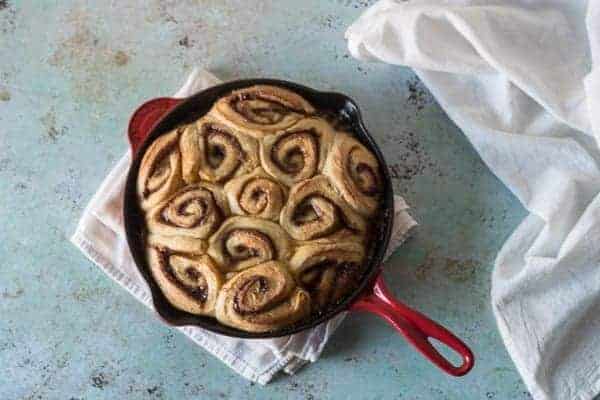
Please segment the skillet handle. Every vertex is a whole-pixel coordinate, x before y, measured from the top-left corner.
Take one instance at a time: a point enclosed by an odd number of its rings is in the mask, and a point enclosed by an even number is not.
[[[472,352],[464,343],[448,330],[422,314],[397,301],[390,293],[380,273],[375,280],[372,291],[360,298],[349,309],[353,311],[365,311],[373,313],[384,319],[411,343],[421,353],[434,364],[447,373],[454,376],[463,376],[471,370],[474,364],[474,357]],[[428,338],[435,338],[458,353],[462,359],[461,366],[455,366],[434,348]]]
[[[132,153],[135,154],[138,149],[153,128],[164,115],[183,100],[173,98],[163,97],[153,99],[146,102],[139,106],[131,116],[128,127],[128,137]]]

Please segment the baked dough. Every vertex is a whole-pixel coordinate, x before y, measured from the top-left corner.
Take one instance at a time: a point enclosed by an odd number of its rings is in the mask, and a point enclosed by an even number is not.
[[[307,115],[313,114],[315,110],[311,104],[296,93],[280,87],[264,85],[257,85],[235,91],[217,101],[211,113],[215,117],[225,124],[239,130],[248,135],[258,139],[290,127],[300,119]]]
[[[337,131],[349,127],[332,121],[325,110],[317,110],[306,100],[292,91],[274,86],[258,85],[234,91],[219,99],[205,115],[157,138],[148,148],[141,162],[137,183],[138,200],[146,221],[146,254],[152,277],[169,302],[176,308],[191,314],[213,316],[222,324],[250,332],[268,332],[287,327],[339,303],[359,285],[364,276],[370,225],[380,203],[383,181],[377,158],[349,133]]]
[[[260,155],[262,166],[270,175],[289,186],[318,174],[323,168],[327,154],[335,134],[330,125],[320,118],[307,118],[302,120],[288,129],[266,137],[262,140],[260,148]]]
[[[240,272],[225,284],[219,293],[216,306],[216,319],[223,324],[251,332],[262,332],[273,331],[292,324],[309,315],[311,298],[306,291],[297,287],[294,279],[290,273],[281,263],[273,261],[261,264]]]

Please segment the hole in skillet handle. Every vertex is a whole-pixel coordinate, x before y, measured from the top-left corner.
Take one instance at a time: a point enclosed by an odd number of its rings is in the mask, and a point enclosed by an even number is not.
[[[352,99],[341,93],[323,92],[288,81],[269,79],[249,79],[228,82],[204,90],[182,100],[165,98],[181,104],[167,104],[172,108],[165,110],[163,115],[144,113],[136,118],[144,122],[144,134],[135,133],[137,129],[133,129],[130,133],[134,154],[125,189],[124,209],[125,229],[130,250],[138,270],[150,288],[155,309],[160,319],[172,326],[197,326],[225,336],[253,339],[282,337],[312,328],[332,318],[341,312],[346,311],[377,274],[390,238],[393,219],[393,195],[391,181],[385,160],[376,143],[363,124],[358,107]],[[145,227],[143,214],[137,203],[136,187],[137,173],[142,158],[140,153],[149,146],[152,140],[182,123],[188,123],[204,115],[218,98],[234,90],[261,84],[280,86],[296,92],[305,98],[317,108],[334,114],[351,132],[360,141],[375,154],[381,166],[384,177],[384,194],[375,234],[378,238],[369,250],[365,266],[365,273],[356,290],[324,312],[316,314],[298,323],[277,331],[257,333],[244,331],[220,324],[213,318],[193,315],[174,308],[167,300],[151,276],[145,255]],[[166,109],[160,103],[160,99],[155,99],[146,103],[159,109]],[[154,124],[149,121],[154,118],[158,119]],[[143,125],[133,124],[134,128]]]

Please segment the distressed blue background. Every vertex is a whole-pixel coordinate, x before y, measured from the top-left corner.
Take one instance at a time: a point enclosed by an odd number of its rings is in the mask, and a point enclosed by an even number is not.
[[[347,54],[342,32],[371,2],[367,1],[159,1],[32,1],[0,0],[0,329],[0,399],[183,399],[187,398],[394,399],[525,399],[530,398],[503,346],[495,326],[489,302],[490,276],[494,255],[525,214],[513,196],[491,174],[462,135],[409,70],[385,65],[358,63]],[[282,377],[264,388],[245,381],[181,335],[158,322],[151,313],[93,266],[67,241],[84,206],[116,160],[127,150],[124,132],[130,112],[145,99],[173,93],[194,64],[204,66],[222,78],[271,77],[290,79],[321,89],[334,89],[351,95],[361,105],[367,123],[392,168],[395,190],[406,197],[421,225],[414,237],[388,261],[386,277],[398,297],[448,326],[472,346],[478,361],[473,373],[462,379],[449,378],[429,364],[382,322],[367,314],[350,316],[328,346],[321,360],[292,377]]]

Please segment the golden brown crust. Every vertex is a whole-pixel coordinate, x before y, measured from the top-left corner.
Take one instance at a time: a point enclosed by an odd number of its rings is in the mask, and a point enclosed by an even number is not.
[[[259,166],[258,153],[258,144],[255,139],[240,133],[236,130],[221,123],[209,116],[205,116],[195,123],[188,126],[181,135],[180,144],[182,155],[182,177],[188,183],[193,183],[202,180],[212,182],[224,182],[234,176],[249,172]]]
[[[235,91],[217,101],[211,113],[216,118],[225,124],[239,130],[248,135],[258,139],[289,127],[305,116],[316,112],[311,104],[300,96],[295,93],[283,88],[266,85],[257,85]]]
[[[356,211],[365,216],[373,215],[379,203],[383,183],[379,164],[375,156],[362,145],[359,141],[345,133],[337,133],[333,145],[325,163],[323,172],[340,192],[344,200]]]
[[[137,192],[141,207],[146,210],[149,209],[173,193],[183,184],[181,174],[181,155],[177,144],[179,137],[182,128],[178,128],[156,139],[149,147],[144,155],[139,168],[137,183]]]
[[[292,272],[296,278],[297,282],[309,292],[315,308],[324,308],[337,302],[354,289],[363,271],[362,265],[364,258],[364,244],[358,239],[339,242],[332,241],[318,240],[307,242],[297,248],[289,263]]]
[[[364,274],[369,218],[374,215],[381,196],[382,178],[376,157],[354,138],[335,130],[341,128],[327,118],[327,111],[318,114],[309,102],[287,89],[265,85],[257,85],[232,92],[218,100],[207,114],[195,122],[182,126],[156,139],[148,148],[140,166],[137,184],[139,203],[146,216],[146,252],[151,275],[166,298],[174,307],[193,314],[213,316],[221,323],[250,332],[270,332],[289,326],[309,316],[312,311],[323,311],[336,304],[356,288]]]
[[[210,238],[208,252],[224,270],[241,270],[271,260],[287,260],[291,254],[292,249],[291,241],[288,235],[280,226],[273,222],[256,218],[241,216],[235,216],[226,220],[215,234]]]
[[[291,186],[296,183],[314,176],[322,170],[329,149],[334,137],[334,132],[329,124],[319,118],[305,118],[286,130],[264,138],[261,143],[260,150],[261,163],[266,172],[286,185]]]
[[[194,185],[186,186],[175,193],[152,209],[147,216],[147,227],[150,232],[166,236],[183,236],[203,239],[207,239],[212,233],[216,231],[222,222],[229,214],[229,209],[224,195],[218,186],[208,183],[200,183]]]
[[[226,325],[251,332],[263,332],[274,331],[290,325],[309,315],[310,311],[310,298],[307,292],[297,287],[293,277],[281,263],[271,261],[254,266],[239,273],[226,283],[219,293],[216,306],[216,316],[218,321]]]
[[[263,171],[261,167],[252,172],[252,173],[240,176],[231,180],[225,185],[224,189],[232,214],[245,215],[277,221],[286,199],[286,189],[275,180]]]
[[[342,199],[326,177],[321,174],[313,178],[302,181],[291,188],[286,206],[282,210],[280,218],[280,225],[296,240],[308,240],[321,238],[345,229],[362,233],[366,231],[367,224],[363,217],[350,208]]]
[[[216,299],[224,280],[222,274],[211,259],[207,255],[195,256],[176,252],[167,247],[159,246],[150,246],[147,251],[150,268],[153,277],[170,303],[179,309],[197,315],[209,315],[214,316],[214,311]]]

